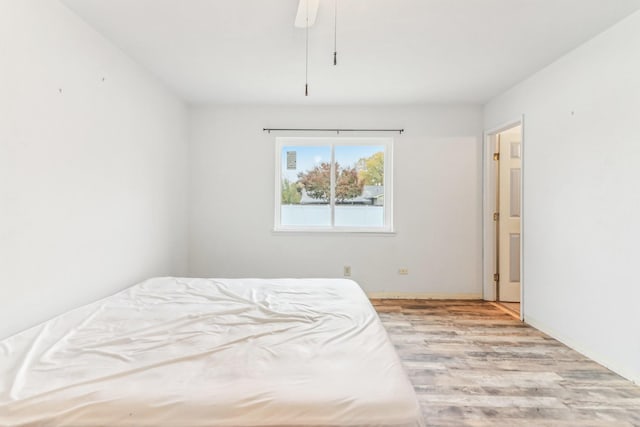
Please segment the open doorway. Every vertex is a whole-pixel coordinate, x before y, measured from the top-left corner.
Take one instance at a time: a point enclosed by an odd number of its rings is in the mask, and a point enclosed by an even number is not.
[[[484,182],[485,222],[484,243],[485,299],[495,301],[499,306],[524,321],[524,310],[522,274],[522,174],[523,152],[523,132],[522,119],[489,132],[485,136],[485,153],[486,157]]]

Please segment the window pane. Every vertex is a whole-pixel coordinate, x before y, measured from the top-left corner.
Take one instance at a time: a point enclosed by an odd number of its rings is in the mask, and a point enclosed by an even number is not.
[[[286,146],[282,148],[281,159],[282,168],[281,173],[281,226],[331,226],[330,193],[330,172],[331,150],[329,146]]]
[[[384,146],[370,145],[345,145],[335,147],[336,177],[336,188],[335,225],[346,227],[384,227]]]

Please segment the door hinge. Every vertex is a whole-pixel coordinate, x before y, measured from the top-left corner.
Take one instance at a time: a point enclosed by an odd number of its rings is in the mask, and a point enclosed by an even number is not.
[[[499,275],[498,273],[494,273],[493,278],[495,282],[499,282]]]
[[[494,212],[493,215],[493,219],[494,221],[498,221],[499,219],[499,212]]]
[[[493,160],[498,161],[499,161],[500,155],[499,153],[494,153],[493,156]]]

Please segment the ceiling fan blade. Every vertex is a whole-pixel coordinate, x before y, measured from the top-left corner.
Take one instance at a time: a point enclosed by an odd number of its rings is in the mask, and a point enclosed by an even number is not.
[[[308,6],[308,26],[310,27],[314,25],[316,18],[319,4],[319,0],[300,0],[299,3],[294,25],[297,28],[307,28],[307,4]]]

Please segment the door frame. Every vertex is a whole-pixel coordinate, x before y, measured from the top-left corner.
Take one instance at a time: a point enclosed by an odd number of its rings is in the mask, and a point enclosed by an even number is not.
[[[525,217],[524,205],[525,195],[524,189],[525,175],[525,116],[521,116],[498,126],[485,130],[483,141],[483,228],[483,266],[482,271],[483,299],[489,301],[497,301],[497,285],[492,276],[496,273],[497,249],[497,223],[493,219],[493,214],[496,210],[497,192],[497,164],[493,158],[497,134],[513,127],[520,126],[521,138],[521,184],[520,192],[521,196],[520,203],[521,220],[520,259],[521,274],[520,281],[520,320],[525,321],[525,278],[524,245],[525,237],[524,233]]]

